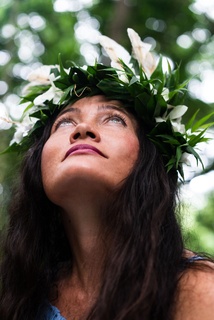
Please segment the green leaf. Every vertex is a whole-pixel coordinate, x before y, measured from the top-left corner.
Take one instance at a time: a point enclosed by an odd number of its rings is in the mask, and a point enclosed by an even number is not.
[[[162,64],[162,57],[161,55],[158,64],[156,68],[152,74],[150,79],[151,79],[154,86],[158,93],[159,95],[163,90],[165,82],[165,75],[163,71]]]
[[[33,103],[32,101],[30,104],[29,102],[29,104],[24,110],[23,115],[25,113],[32,108],[34,104]]]
[[[182,156],[182,150],[180,146],[176,148],[176,168],[177,168]]]
[[[212,126],[214,125],[214,122],[209,122],[211,123],[207,123],[201,126],[201,128],[206,130]]]
[[[130,86],[139,81],[136,76],[133,76],[130,81],[129,83],[129,87]]]
[[[199,155],[194,149],[195,148],[190,147],[192,146],[187,146],[185,150],[187,153],[193,154],[193,155],[195,158],[197,162],[197,166],[198,164],[198,160],[201,164],[203,169],[204,169],[204,166],[202,161]]]
[[[157,103],[156,103],[154,112],[153,116],[155,117],[162,116],[167,110],[167,104],[163,97],[161,96],[163,95],[157,95],[156,97]]]
[[[64,92],[60,100],[60,104],[64,103],[66,99],[67,100],[69,96],[69,94],[70,96],[73,90],[74,86],[74,85],[70,86],[64,91]]]
[[[16,143],[13,143],[13,144],[9,146],[9,147],[4,150],[0,152],[0,156],[1,155],[12,152],[18,152],[20,149],[20,145]]]
[[[180,142],[176,139],[171,136],[165,135],[156,135],[161,138],[162,138],[164,142],[172,145],[180,145]]]
[[[58,58],[60,70],[60,73],[62,77],[67,77],[68,76],[65,70],[64,71],[64,67],[61,59],[61,55],[59,52]]]
[[[160,58],[158,62],[158,64],[156,68],[152,74],[150,79],[152,80],[156,79],[154,80],[158,79],[162,82],[164,82],[165,77],[163,71],[162,65],[163,63],[163,59],[161,55]]]
[[[186,124],[185,127],[187,131],[189,129],[192,128],[194,122],[197,115],[199,111],[199,108],[193,115],[190,119]]]
[[[193,125],[191,130],[192,132],[196,131],[208,120],[209,120],[212,115],[214,115],[214,112],[211,112],[211,113],[205,116],[199,120]]]
[[[202,141],[201,140],[206,130],[205,128],[203,131],[202,131],[197,135],[191,135],[189,139],[188,140],[189,145],[193,147],[198,143]]]

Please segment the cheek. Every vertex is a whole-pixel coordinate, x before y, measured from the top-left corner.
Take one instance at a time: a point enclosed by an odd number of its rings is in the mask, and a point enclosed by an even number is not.
[[[125,142],[124,141],[125,148],[124,146],[125,151],[130,158],[137,158],[137,156],[139,152],[139,141],[137,136],[136,135],[136,134],[131,133],[127,135],[126,136],[124,140]]]
[[[139,141],[137,137],[135,136],[131,137],[130,136],[127,140],[128,149],[131,154],[132,152],[134,157],[138,155],[139,151]]]
[[[120,147],[118,148],[119,152],[118,157],[118,161],[114,161],[117,163],[117,167],[120,169],[129,173],[131,171],[137,160],[139,152],[139,141],[136,135],[131,135],[126,136],[126,139],[122,139],[121,144],[120,142]]]
[[[53,173],[55,167],[56,168],[57,161],[58,163],[59,161],[59,153],[55,145],[55,148],[53,148],[51,143],[49,142],[51,141],[47,141],[43,148],[41,159],[41,168],[43,184],[49,175],[50,177]]]
[[[42,152],[42,156],[41,161],[42,161],[42,165],[44,168],[48,167],[53,164],[51,163],[61,162],[63,154],[62,155],[64,144],[65,138],[61,136],[53,136],[52,134],[46,142],[43,148]]]
[[[48,140],[44,146],[42,153],[41,160],[41,166],[42,182],[44,190],[48,198],[55,203],[56,195],[58,190],[56,187],[57,182],[59,178],[58,175],[60,162],[60,152],[59,148],[56,148],[56,143],[53,147],[53,144]]]
[[[139,152],[139,141],[137,137],[135,136],[136,137],[131,137],[128,139],[127,140],[127,158],[130,164],[130,165],[132,169],[137,160]]]

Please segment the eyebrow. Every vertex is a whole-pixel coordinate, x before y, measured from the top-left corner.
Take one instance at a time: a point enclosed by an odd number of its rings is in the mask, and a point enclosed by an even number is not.
[[[79,113],[81,113],[81,110],[78,108],[71,107],[67,108],[63,110],[58,114],[57,118],[68,112]]]
[[[114,110],[125,113],[126,115],[127,113],[127,111],[122,106],[120,107],[115,105],[107,104],[106,105],[98,106],[98,111],[103,110]]]
[[[102,105],[97,107],[97,111],[108,110],[114,110],[124,113],[124,114],[128,115],[127,110],[126,112],[125,108],[109,104],[105,104],[107,105]],[[81,112],[81,108],[75,108],[71,106],[71,107],[65,109],[61,111],[57,117],[58,118],[64,114],[67,113],[76,113],[80,114]]]

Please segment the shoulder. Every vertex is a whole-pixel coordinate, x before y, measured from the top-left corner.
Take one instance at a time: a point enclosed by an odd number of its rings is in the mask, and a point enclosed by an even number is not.
[[[199,320],[204,319],[209,320],[213,320],[214,308],[214,264],[210,262],[205,261],[198,263],[198,265],[185,271],[180,280],[178,288],[177,300],[176,303],[174,320]]]

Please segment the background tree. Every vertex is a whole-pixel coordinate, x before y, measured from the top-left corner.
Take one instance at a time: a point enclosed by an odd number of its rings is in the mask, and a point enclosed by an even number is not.
[[[97,45],[100,32],[111,37],[129,49],[130,45],[126,32],[127,27],[135,29],[144,41],[152,44],[153,49],[157,54],[161,52],[173,64],[181,62],[181,79],[191,76],[195,77],[190,81],[189,88],[190,93],[187,97],[187,105],[191,107],[187,115],[189,118],[198,108],[200,117],[212,110],[214,105],[214,91],[210,85],[214,78],[214,62],[213,55],[214,39],[212,35],[214,31],[214,5],[212,1],[194,0],[144,0],[48,0],[44,1],[40,0],[1,0],[0,5],[0,118],[6,109],[16,120],[20,115],[16,107],[23,83],[29,72],[42,64],[56,64],[59,51],[61,53],[64,61],[73,60],[80,64],[93,63],[95,58],[99,58],[105,62],[107,58]],[[18,165],[18,158],[11,155],[3,155],[0,159],[0,226],[4,226],[6,217],[4,213],[5,206],[9,197],[10,183],[15,178],[12,169]],[[7,131],[0,131],[0,150],[4,149],[10,140],[12,132]],[[206,168],[208,172],[214,169],[213,153],[206,160]],[[201,241],[201,248],[207,248],[205,241]],[[210,209],[209,217],[212,221],[212,209]],[[204,230],[209,229],[204,224]],[[190,174],[189,179],[194,175]]]

